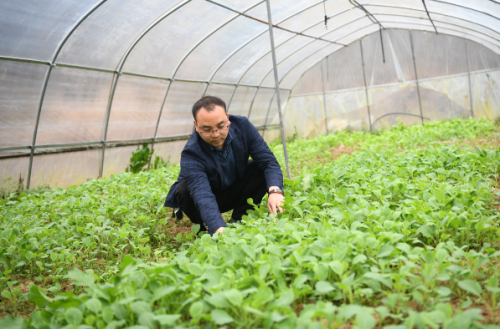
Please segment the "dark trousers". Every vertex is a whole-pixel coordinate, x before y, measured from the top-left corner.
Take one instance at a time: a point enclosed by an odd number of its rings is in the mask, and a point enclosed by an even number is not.
[[[247,201],[248,198],[252,198],[254,203],[258,205],[267,192],[267,186],[264,174],[251,159],[249,160],[244,176],[229,187],[223,190],[212,190],[221,213],[223,213],[233,209],[232,219],[237,220],[241,220],[242,216],[246,214],[246,211],[254,208]],[[200,230],[206,230],[200,213],[191,197],[184,180],[178,184],[175,192],[175,196],[180,206],[180,208],[189,218],[193,223],[200,224]]]

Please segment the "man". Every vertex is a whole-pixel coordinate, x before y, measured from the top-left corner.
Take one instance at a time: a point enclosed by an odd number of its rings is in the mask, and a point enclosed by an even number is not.
[[[225,101],[213,96],[205,96],[195,103],[192,110],[196,132],[192,134],[181,154],[181,170],[177,180],[169,190],[164,206],[174,208],[178,208],[186,214],[193,223],[200,224],[200,230],[208,230],[209,234],[221,233],[227,225],[220,214],[233,209],[231,223],[239,222],[246,211],[253,208],[246,200],[252,197],[254,204],[259,204],[266,193],[269,193],[268,209],[275,214],[282,211],[283,193],[283,177],[279,164],[273,154],[256,129],[245,116],[227,115]]]

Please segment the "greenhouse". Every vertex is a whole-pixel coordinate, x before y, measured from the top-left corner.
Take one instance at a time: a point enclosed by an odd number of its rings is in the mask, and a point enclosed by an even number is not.
[[[0,1],[0,291],[0,328],[216,328],[498,328],[500,324],[500,220],[500,2],[496,0],[296,0],[36,0],[19,1]],[[201,235],[188,219],[176,221],[162,205],[171,184],[178,178],[181,153],[194,131],[192,108],[196,101],[209,94],[225,101],[229,115],[245,116],[260,133],[281,166],[285,180],[285,212],[275,216],[260,205],[222,235]],[[133,154],[146,147],[150,155],[137,173],[129,173]]]

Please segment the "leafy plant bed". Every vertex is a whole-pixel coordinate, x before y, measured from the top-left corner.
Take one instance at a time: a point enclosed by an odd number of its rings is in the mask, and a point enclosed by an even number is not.
[[[40,194],[13,195],[1,204],[2,226],[0,252],[2,272],[2,291],[3,314],[20,312],[19,305],[35,308],[29,319],[7,317],[0,321],[0,327],[54,328],[69,325],[73,327],[121,328],[132,326],[151,328],[176,326],[182,328],[226,326],[230,328],[268,327],[285,328],[355,327],[426,328],[472,328],[491,327],[499,322],[500,233],[497,207],[500,154],[498,148],[493,150],[440,144],[436,141],[461,141],[494,136],[498,131],[493,123],[479,120],[454,120],[424,126],[400,127],[378,133],[340,133],[294,142],[288,147],[295,180],[286,180],[286,212],[275,217],[268,214],[264,205],[245,217],[243,225],[232,225],[223,236],[196,236],[192,233],[169,235],[174,226],[161,205],[169,185],[179,172],[177,166],[136,174],[124,173],[64,190],[56,189]],[[341,146],[359,148],[350,155],[331,154]],[[282,162],[280,145],[271,147]],[[32,282],[29,292],[22,294],[27,288],[27,281]]]

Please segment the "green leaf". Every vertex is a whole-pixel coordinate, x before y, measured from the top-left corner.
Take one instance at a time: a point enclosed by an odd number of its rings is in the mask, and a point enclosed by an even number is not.
[[[141,314],[138,319],[139,324],[140,324],[148,328],[152,329],[156,328],[155,319],[155,314],[154,314],[150,312],[146,312],[146,313]]]
[[[170,294],[176,290],[176,287],[172,286],[161,286],[161,287],[154,290],[153,297],[151,301],[152,302],[153,302],[166,296]]]
[[[32,260],[34,254],[33,253],[33,252],[29,250],[25,253],[25,257],[29,260],[27,261],[31,261],[31,258]]]
[[[464,280],[459,282],[458,283],[459,287],[468,292],[478,297],[480,297],[482,293],[482,290],[480,285],[476,281],[468,280]]]
[[[88,300],[87,300],[85,304],[87,308],[95,314],[97,315],[101,310],[102,308],[102,303],[96,298],[92,298]]]
[[[237,306],[241,306],[243,300],[243,296],[239,290],[235,289],[232,289],[227,291],[226,290],[225,295],[226,298],[232,305]]]
[[[367,259],[367,257],[366,256],[362,254],[358,254],[354,259],[353,258],[352,265],[354,265],[358,263],[365,263]]]
[[[20,329],[24,328],[25,319],[21,318],[13,318],[15,317],[9,315],[1,319],[0,320],[0,328],[5,329]]]
[[[228,301],[225,296],[225,292],[221,291],[223,292],[218,292],[214,294],[206,299],[209,303],[216,307],[223,308],[231,307]]]
[[[106,323],[110,323],[113,320],[114,316],[113,310],[109,307],[104,307],[102,311],[102,316],[104,320]]]
[[[280,291],[280,296],[278,299],[274,300],[272,304],[273,306],[284,307],[289,307],[290,304],[294,301],[295,297],[293,291],[290,289],[285,288],[285,290]]]
[[[378,253],[377,252],[377,257],[380,258],[386,257],[391,255],[390,254],[395,250],[395,248],[391,246],[393,245],[387,244],[380,248],[380,249]]]
[[[10,228],[5,228],[5,230],[4,228],[0,234],[1,237],[8,241],[12,234],[13,230]]]
[[[134,313],[138,315],[143,314],[141,313],[151,312],[151,307],[149,303],[142,301],[138,301],[131,304],[131,308]]]
[[[36,285],[32,285],[28,294],[28,299],[33,302],[40,307],[44,307],[53,301],[52,300],[52,299],[46,296]]]
[[[215,309],[211,311],[212,321],[214,322],[218,325],[222,325],[230,323],[234,321],[235,320],[224,311]]]
[[[11,299],[12,297],[11,293],[7,290],[3,290],[1,293],[1,296],[7,299]]]
[[[182,316],[179,314],[170,314],[168,315],[157,315],[153,318],[157,321],[162,325],[168,326],[172,326],[175,325],[176,321]]]
[[[94,286],[94,277],[93,272],[91,272],[85,273],[80,270],[76,268],[74,268],[68,272],[68,278],[72,279],[76,282],[73,283],[77,286],[91,287]]]
[[[187,268],[188,272],[196,276],[200,276],[203,274],[203,270],[199,264],[197,263],[189,263],[188,265],[187,263]]]
[[[329,273],[329,269],[328,268],[325,264],[321,263],[317,264],[316,265],[314,268],[315,273],[317,277],[318,277],[320,281],[323,281],[327,279]]]
[[[315,286],[315,290],[316,292],[321,294],[328,293],[335,290],[335,289],[329,282],[323,281],[318,281]]]
[[[197,234],[200,230],[200,224],[196,224],[192,226],[191,229],[192,233]]]
[[[83,319],[83,315],[81,311],[79,309],[75,308],[70,308],[66,310],[65,314],[65,318],[68,324],[75,326],[79,325],[82,321]]]
[[[439,190],[436,190],[433,192],[434,196],[438,202],[443,203],[445,199],[445,193],[443,191]]]
[[[431,239],[433,238],[434,233],[432,229],[429,225],[425,224],[419,228],[417,229],[416,234],[418,235],[419,233],[423,235],[423,236],[428,238]]]
[[[342,276],[343,272],[344,272],[344,268],[341,262],[337,260],[329,263],[329,265],[333,272],[337,274],[338,276]]]
[[[253,301],[251,302],[251,306],[257,309],[258,309],[267,303],[273,300],[274,299],[274,295],[272,291],[269,287],[261,287],[253,297]]]
[[[190,307],[189,312],[191,316],[191,317],[195,319],[200,317],[203,313],[203,311],[204,307],[202,302],[200,301],[198,301],[190,305]]]

